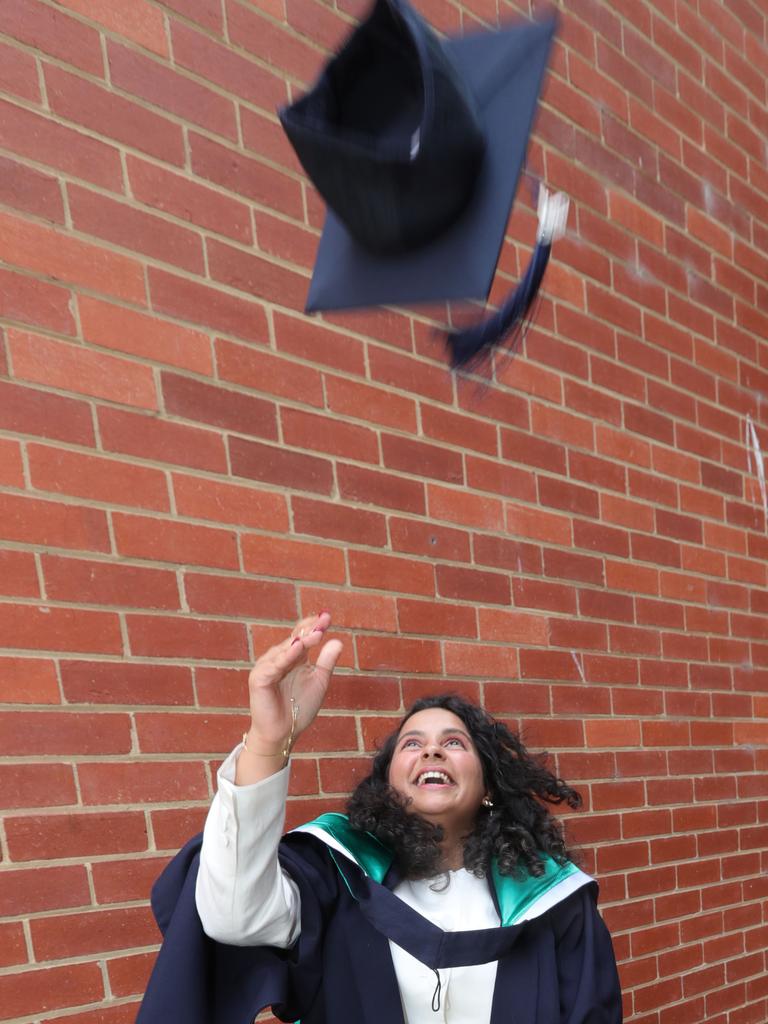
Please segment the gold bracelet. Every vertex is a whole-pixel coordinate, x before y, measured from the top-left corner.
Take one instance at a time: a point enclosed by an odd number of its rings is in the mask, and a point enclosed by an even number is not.
[[[243,733],[242,742],[243,748],[248,752],[257,756],[268,757],[274,757],[281,756],[287,759],[291,754],[295,734],[297,719],[299,712],[299,706],[295,701],[293,697],[291,697],[292,724],[290,733],[286,741],[282,750],[276,753],[268,754],[249,749],[246,742],[247,736],[247,731]]]

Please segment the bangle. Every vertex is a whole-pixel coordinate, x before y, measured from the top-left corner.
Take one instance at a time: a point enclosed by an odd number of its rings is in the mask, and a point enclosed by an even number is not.
[[[268,757],[275,757],[280,756],[287,759],[290,755],[294,740],[297,719],[299,711],[299,706],[291,696],[292,723],[290,733],[282,749],[278,752],[268,754],[249,749],[247,746],[247,732],[243,732],[242,743],[242,747],[248,752],[257,756]]]

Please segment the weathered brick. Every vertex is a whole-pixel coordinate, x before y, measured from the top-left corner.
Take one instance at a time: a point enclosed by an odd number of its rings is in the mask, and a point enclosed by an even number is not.
[[[169,112],[186,121],[200,126],[213,133],[235,141],[237,137],[235,107],[230,99],[160,62],[152,60],[137,52],[110,40],[107,44],[107,57],[109,65],[111,82],[119,89],[146,101],[164,112]]]
[[[51,109],[56,115],[101,135],[178,166],[183,166],[185,158],[182,127],[166,117],[157,114],[90,81],[50,65],[45,68],[46,87]]]

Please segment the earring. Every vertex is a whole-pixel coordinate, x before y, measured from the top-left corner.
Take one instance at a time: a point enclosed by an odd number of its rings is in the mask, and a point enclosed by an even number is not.
[[[492,800],[486,795],[481,801],[483,806],[489,809],[493,808],[494,805]]]

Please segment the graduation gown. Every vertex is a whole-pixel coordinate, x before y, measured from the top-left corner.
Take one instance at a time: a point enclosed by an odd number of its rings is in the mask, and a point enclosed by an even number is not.
[[[301,899],[301,934],[291,949],[229,946],[205,936],[194,901],[201,836],[193,838],[165,869],[152,890],[152,907],[164,938],[136,1023],[142,1024],[249,1024],[260,1010],[268,1006],[279,1019],[304,1024],[405,1024],[389,943],[389,939],[435,971],[437,996],[440,969],[498,961],[490,1024],[622,1024],[621,995],[610,936],[596,909],[596,883],[572,864],[561,866],[548,859],[544,877],[519,880],[500,875],[494,865],[487,879],[502,925],[475,931],[444,932],[398,898],[390,889],[400,881],[390,852],[370,836],[351,829],[344,815],[328,814],[282,838],[279,850],[280,863],[298,885]]]

